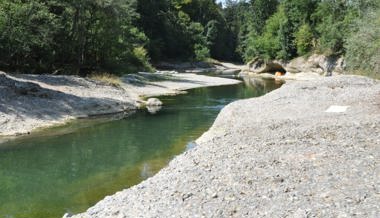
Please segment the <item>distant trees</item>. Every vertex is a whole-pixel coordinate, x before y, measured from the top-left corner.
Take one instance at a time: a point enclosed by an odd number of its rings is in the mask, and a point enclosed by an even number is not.
[[[223,15],[223,11],[220,5],[216,4],[215,0],[179,0],[175,1],[163,0],[138,0],[138,11],[141,17],[137,24],[142,28],[150,40],[148,47],[149,52],[153,60],[172,59],[185,59],[199,60],[211,56],[218,59],[230,59],[234,54],[234,47],[230,44],[234,42],[228,39],[233,36],[230,30]]]
[[[304,55],[311,52],[323,53],[327,55],[339,55],[346,54],[348,60],[348,64],[357,67],[360,62],[358,56],[355,61],[355,54],[347,54],[356,51],[359,52],[365,52],[367,56],[376,59],[379,52],[376,44],[380,37],[375,24],[379,11],[372,10],[371,16],[364,16],[369,9],[378,8],[378,0],[372,0],[344,1],[326,0],[285,0],[272,2],[270,6],[278,5],[276,9],[267,6],[268,1],[250,0],[250,9],[244,13],[253,14],[248,22],[248,32],[241,42],[239,47],[244,60],[248,61],[255,57],[260,57],[266,59],[277,59],[288,60],[299,55]],[[359,40],[359,35],[361,38],[366,31],[366,40]],[[376,63],[373,59],[371,63]],[[361,50],[358,48],[367,48]]]
[[[93,71],[106,71],[114,73],[124,73],[151,69],[149,59],[153,62],[165,60],[204,60],[210,57],[221,60],[236,61],[249,61],[253,58],[276,59],[288,60],[296,56],[316,52],[332,55],[346,54],[348,62],[354,69],[361,67],[360,62],[350,53],[357,52],[372,63],[378,62],[377,42],[379,38],[377,27],[379,0],[340,1],[332,0],[227,0],[223,7],[214,0],[43,0],[0,0],[0,68],[4,70],[28,72],[45,72],[87,73]],[[367,40],[358,40],[362,36]]]

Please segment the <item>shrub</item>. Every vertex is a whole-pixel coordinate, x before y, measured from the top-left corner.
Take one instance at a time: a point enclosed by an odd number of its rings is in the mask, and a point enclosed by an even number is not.
[[[203,61],[210,57],[210,51],[207,47],[200,44],[195,44],[194,49],[195,55],[195,59],[198,61]]]
[[[135,57],[138,63],[135,64],[142,67],[142,70],[150,71],[150,72],[154,70],[151,64],[150,64],[147,50],[143,47],[137,47],[133,49],[134,58]]]

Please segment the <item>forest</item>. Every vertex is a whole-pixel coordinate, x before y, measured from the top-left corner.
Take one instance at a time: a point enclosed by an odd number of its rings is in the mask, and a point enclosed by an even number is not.
[[[0,70],[25,73],[86,74],[93,72],[105,72],[120,74],[152,70],[152,63],[163,61],[206,61],[212,59],[236,62],[247,62],[256,56],[267,60],[276,59],[286,61],[295,57],[315,53],[321,53],[329,56],[334,55],[345,56],[348,68],[353,71],[380,71],[380,0],[261,0],[239,1],[226,0],[223,4],[212,0],[26,0],[0,0]]]

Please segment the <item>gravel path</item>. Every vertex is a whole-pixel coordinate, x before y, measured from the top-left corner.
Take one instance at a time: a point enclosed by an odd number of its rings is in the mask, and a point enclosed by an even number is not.
[[[197,75],[193,74],[151,73],[128,75],[122,78],[120,87],[111,86],[95,80],[73,76],[29,75],[11,75],[0,72],[0,136],[9,136],[26,134],[39,129],[63,124],[74,119],[109,114],[119,113],[123,112],[128,113],[135,110],[141,103],[142,97],[164,95],[173,95],[183,93],[183,90],[202,87],[226,85],[241,83],[237,80]],[[6,138],[0,138],[0,142]]]
[[[380,85],[378,81],[356,76],[340,76],[328,78],[320,78],[312,81],[290,82],[279,89],[260,98],[238,101],[227,106],[221,113],[210,130],[197,140],[197,147],[177,157],[165,168],[156,175],[136,186],[107,197],[85,213],[75,216],[88,218],[127,217],[305,217],[380,217]],[[332,105],[349,106],[344,113],[330,113],[324,112]]]

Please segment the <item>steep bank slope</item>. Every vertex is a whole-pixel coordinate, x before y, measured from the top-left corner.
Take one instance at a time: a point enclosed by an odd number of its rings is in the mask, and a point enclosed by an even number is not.
[[[120,82],[120,87],[111,86],[95,80],[73,76],[29,75],[11,75],[0,72],[0,136],[6,136],[24,134],[29,133],[39,128],[52,126],[64,123],[73,119],[100,115],[124,112],[130,112],[136,109],[139,105],[143,97],[147,96],[172,95],[182,93],[183,90],[202,87],[236,84],[242,82],[237,80],[189,74],[155,73],[128,75],[122,78]]]
[[[169,165],[155,176],[136,186],[106,198],[88,211],[75,217],[105,218],[110,217],[285,217],[349,217],[353,216],[368,217],[379,217],[380,183],[380,85],[378,81],[356,76],[340,76],[286,84],[280,89],[259,98],[239,101],[229,105],[221,113],[210,130],[197,140],[198,146],[174,159]],[[332,105],[349,106],[345,112],[337,113],[329,113],[325,111]]]

